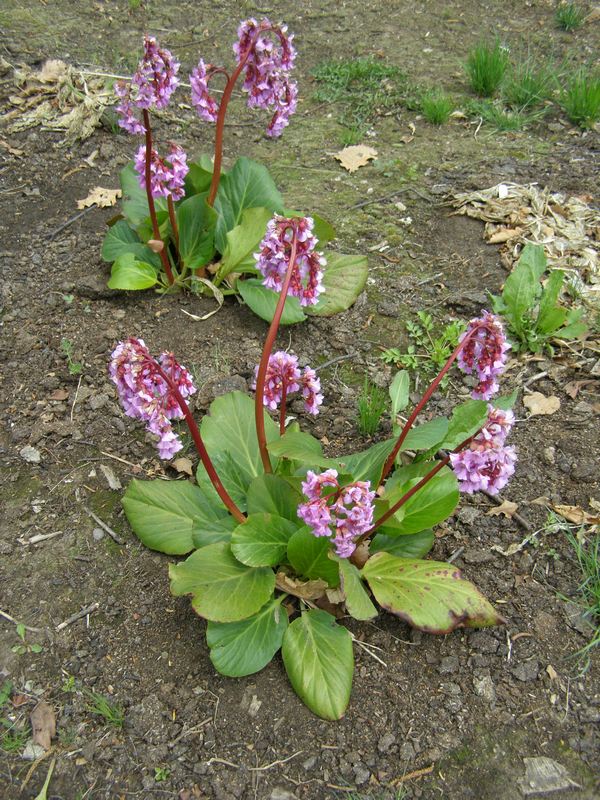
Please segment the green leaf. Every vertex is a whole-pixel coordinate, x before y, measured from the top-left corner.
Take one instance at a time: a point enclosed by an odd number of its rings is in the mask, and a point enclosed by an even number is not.
[[[546,259],[543,246],[527,244],[522,251],[519,259],[507,279],[503,290],[502,297],[508,309],[512,325],[517,334],[522,335],[524,330],[523,319],[527,312],[531,312],[542,289],[540,280],[546,268]]]
[[[233,531],[238,524],[237,520],[230,515],[201,524],[201,529],[192,531],[192,539],[195,550],[217,542],[229,542]],[[220,511],[225,509],[221,506]]]
[[[285,479],[277,475],[265,473],[258,476],[253,480],[248,490],[247,501],[248,510],[249,514],[262,513],[274,514],[296,523],[299,528],[302,524],[297,515],[297,507],[303,498],[298,490],[293,488]]]
[[[141,290],[149,288],[153,286],[158,282],[157,275],[157,269],[149,263],[138,261],[133,253],[125,253],[116,259],[112,266],[110,278],[107,285],[110,289],[133,290]]]
[[[195,269],[203,266],[210,262],[215,253],[214,242],[214,234],[217,217],[216,211],[206,203],[206,194],[197,194],[180,203],[176,210],[177,222],[179,229],[179,250],[184,266],[190,269]]]
[[[409,398],[409,374],[404,370],[397,372],[390,386],[389,391],[392,404],[392,408],[391,413],[392,421],[396,426],[396,418],[398,413],[406,408]]]
[[[211,453],[211,461],[223,485],[234,502],[242,511],[246,511],[246,497],[248,488],[254,477],[254,473],[250,472],[242,466],[242,464],[227,451]],[[198,485],[208,500],[214,504],[223,504],[218,494],[214,488],[202,462],[199,462],[196,477]]]
[[[324,457],[321,442],[314,437],[307,433],[296,430],[287,430],[282,437],[270,443],[269,452],[278,457],[284,457],[302,462],[304,467],[337,467],[337,460]]]
[[[262,285],[262,279],[251,278],[244,280],[238,280],[236,286],[239,293],[245,302],[256,315],[268,322],[272,322],[280,294]],[[281,325],[287,325],[295,324],[306,319],[298,298],[291,296],[287,296],[281,319]]]
[[[266,208],[273,212],[281,213],[283,209],[283,200],[272,179],[266,167],[242,156],[236,162],[230,172],[221,177],[219,188],[215,202],[215,208],[219,215],[215,236],[216,245],[219,252],[224,253],[227,245],[226,233],[240,224],[244,209],[251,208]]]
[[[140,481],[133,478],[122,500],[127,518],[133,530],[145,546],[167,554],[180,555],[186,554],[196,547],[193,537],[214,525],[232,519],[224,508],[210,504],[199,489],[186,481]]]
[[[176,596],[193,594],[192,606],[199,615],[215,622],[233,622],[250,617],[258,611],[271,597],[275,584],[275,574],[271,568],[253,568],[240,563],[233,555],[228,543],[220,542],[211,544],[196,551],[183,562],[169,567],[169,574],[171,581],[171,592]]]
[[[487,402],[482,400],[470,400],[454,408],[448,427],[448,431],[442,442],[438,446],[451,451],[468,438],[476,433],[485,423],[488,417]]]
[[[380,551],[384,551],[396,556],[404,558],[415,559],[423,558],[432,548],[435,539],[432,529],[427,529],[414,534],[402,535],[388,535],[383,532],[376,534],[371,541],[370,550],[373,554]],[[384,524],[379,530],[384,531],[387,529]]]
[[[211,457],[218,453],[229,452],[235,460],[239,468],[245,474],[251,477],[264,473],[256,435],[254,409],[255,405],[252,399],[238,390],[216,398],[211,405],[208,414],[203,417],[201,424],[201,432],[204,443]],[[279,437],[278,427],[264,411],[266,440],[270,442]]]
[[[146,262],[160,270],[161,264],[160,257],[155,253],[146,245],[141,242],[137,234],[126,221],[121,219],[109,228],[104,240],[101,253],[102,259],[108,262],[113,262],[122,255],[128,253],[132,253],[138,261]]]
[[[287,554],[290,563],[298,575],[311,579],[321,578],[327,582],[330,587],[338,587],[340,580],[337,564],[328,557],[331,543],[328,537],[315,537],[305,526],[292,535],[288,543]]]
[[[212,180],[213,170],[212,158],[204,153],[197,161],[189,163],[189,170],[185,178],[185,196],[190,197],[196,194],[200,194],[208,191]]]
[[[285,634],[282,649],[283,662],[293,688],[309,709],[322,718],[332,720],[341,719],[350,700],[354,662],[351,635],[345,628],[338,626],[332,616],[321,610],[314,609],[304,613],[290,624]]]
[[[412,626],[431,633],[446,634],[460,627],[483,627],[500,624],[504,621],[474,585],[461,577],[460,571],[447,563],[399,558],[385,552],[380,552],[371,557],[364,566],[362,574],[369,584],[377,600],[383,608],[400,617]]]
[[[442,442],[448,433],[449,421],[443,417],[439,417],[412,428],[407,435],[401,447],[401,451],[410,450],[427,450]]]
[[[257,264],[253,254],[258,252],[260,244],[265,235],[267,224],[274,214],[266,208],[247,208],[243,212],[240,224],[226,233],[227,242],[217,274],[219,282],[231,272],[243,272],[249,270],[255,270]]]
[[[206,636],[212,663],[220,673],[229,677],[241,677],[258,672],[269,663],[281,646],[288,624],[287,613],[281,607],[282,596],[267,603],[254,615],[238,622],[220,623],[209,621],[207,625]]]
[[[584,312],[584,308],[578,308],[574,309],[571,309],[567,312],[566,325],[553,335],[557,338],[573,338],[579,336],[587,331],[588,329],[585,323],[579,321]]]
[[[420,532],[437,524],[447,518],[455,509],[459,499],[458,482],[452,470],[446,466],[412,496],[402,507],[403,517],[397,530],[398,534],[410,534]],[[401,486],[394,489],[394,500],[388,500],[392,504],[421,479],[416,478]]]
[[[306,314],[321,316],[330,316],[348,309],[355,301],[365,286],[368,272],[368,266],[366,257],[358,255],[344,255],[337,253],[327,253],[327,264],[324,268],[323,279],[324,292],[320,296],[317,304],[306,308]]]
[[[493,406],[498,409],[504,410],[508,410],[512,409],[517,400],[518,394],[518,388],[514,392],[509,395],[502,396],[496,397],[491,401]]]
[[[564,272],[560,270],[554,270],[550,274],[542,293],[539,306],[538,316],[535,324],[537,331],[541,334],[550,334],[562,326],[566,318],[567,311],[556,304],[564,279]]]
[[[347,559],[336,557],[333,558],[339,564],[340,578],[340,585],[345,597],[345,603],[349,614],[354,618],[358,620],[369,620],[374,618],[378,615],[378,611],[371,601],[370,598],[363,585],[359,570]]]
[[[146,190],[142,188],[139,183],[139,177],[134,167],[133,161],[131,161],[121,170],[120,177],[120,182],[122,193],[122,198],[121,205],[123,214],[128,221],[136,228],[146,221],[149,216],[149,211]],[[157,212],[167,210],[167,201],[163,198],[155,198],[155,207]]]
[[[313,233],[317,240],[317,250],[322,250],[327,243],[336,237],[336,232],[332,225],[318,214],[310,213],[310,216],[313,220]],[[288,217],[305,217],[306,215],[302,212],[291,210],[286,208],[283,212],[284,216]]]
[[[253,567],[259,567],[276,566],[284,560],[286,555],[288,542],[292,534],[297,531],[301,523],[295,523],[282,517],[267,513],[255,513],[249,515],[245,522],[237,526],[232,535],[231,542],[231,549],[235,557],[244,564]]]
[[[376,483],[380,477],[383,465],[387,458],[391,453],[396,440],[390,439],[385,441],[377,443],[364,451],[348,455],[340,456],[339,461],[343,466],[345,471],[351,474],[354,480],[369,480],[374,488]]]

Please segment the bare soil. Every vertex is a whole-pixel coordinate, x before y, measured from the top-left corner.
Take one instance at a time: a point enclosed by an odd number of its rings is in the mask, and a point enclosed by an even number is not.
[[[352,700],[345,718],[336,724],[316,719],[292,693],[279,657],[259,674],[240,680],[225,679],[213,669],[204,640],[204,625],[185,600],[169,596],[166,557],[145,550],[130,531],[110,480],[177,474],[158,460],[151,442],[119,409],[105,366],[116,340],[141,335],[155,352],[168,348],[193,369],[200,385],[198,414],[222,391],[249,386],[267,326],[234,300],[204,323],[182,313],[204,314],[213,308],[211,299],[109,291],[99,249],[112,209],[94,210],[54,233],[77,213],[76,201],[96,185],[116,187],[118,170],[132,157],[133,139],[104,127],[83,143],[64,148],[58,134],[38,129],[0,136],[2,306],[0,356],[3,428],[0,433],[0,610],[31,627],[25,641],[43,645],[42,652],[15,653],[16,625],[0,616],[0,680],[13,683],[13,703],[0,714],[23,724],[40,697],[54,707],[58,732],[53,751],[32,773],[21,751],[0,753],[0,797],[32,799],[40,791],[51,757],[57,761],[47,797],[64,800],[137,797],[298,800],[347,797],[521,799],[526,758],[546,756],[563,765],[576,785],[551,797],[590,799],[598,796],[600,693],[597,654],[583,675],[574,656],[590,637],[576,605],[581,572],[563,530],[545,530],[511,558],[491,548],[506,548],[545,526],[547,511],[535,498],[586,507],[599,493],[597,398],[590,383],[573,399],[564,390],[569,381],[589,379],[595,353],[577,343],[554,358],[514,359],[505,388],[524,385],[561,399],[559,413],[529,419],[519,400],[515,438],[520,455],[516,477],[502,496],[518,503],[529,530],[513,519],[487,515],[492,505],[484,496],[464,497],[455,516],[437,530],[436,559],[451,557],[502,611],[507,627],[435,637],[418,634],[390,615],[369,624],[348,623],[355,636],[379,647],[382,664],[358,647]],[[235,4],[82,2],[27,3],[5,0],[0,54],[11,64],[38,65],[49,56],[117,75],[132,72],[144,30],[155,34],[182,59],[184,76],[201,54],[207,62],[229,60],[237,22],[250,14],[286,20],[296,35],[302,102],[281,142],[265,140],[262,119],[253,120],[239,102],[233,110],[225,144],[229,164],[241,153],[267,164],[290,206],[317,212],[335,222],[342,252],[370,252],[368,289],[348,313],[281,331],[279,343],[313,364],[349,356],[321,372],[327,403],[317,420],[302,422],[335,453],[368,443],[356,430],[356,397],[366,373],[383,386],[392,374],[379,358],[380,346],[406,345],[404,322],[422,308],[439,317],[476,315],[506,278],[496,248],[484,244],[480,223],[451,215],[443,195],[508,181],[536,181],[555,190],[593,195],[598,187],[598,136],[574,128],[557,112],[528,132],[500,135],[457,119],[437,130],[406,109],[378,120],[367,140],[379,151],[379,161],[349,176],[330,156],[339,148],[339,110],[314,103],[310,70],[324,58],[378,54],[419,82],[441,84],[450,92],[467,92],[461,66],[474,42],[494,34],[521,51],[537,49],[557,60],[589,61],[599,41],[597,22],[569,35],[555,29],[552,2],[380,2]],[[179,140],[193,156],[211,150],[212,131],[182,107],[159,124],[158,135]],[[125,709],[121,729],[90,710],[89,691],[101,693]],[[70,375],[60,341],[70,340],[82,375]],[[99,609],[58,632],[55,626],[95,602]],[[27,445],[40,451],[40,464],[29,463],[21,454]],[[0,87],[4,101],[15,90],[8,70]],[[104,534],[89,512],[103,520],[124,543]],[[384,198],[402,188],[402,195],[352,209],[367,199]],[[451,405],[442,396],[430,410],[444,413]],[[58,534],[33,545],[32,535]]]

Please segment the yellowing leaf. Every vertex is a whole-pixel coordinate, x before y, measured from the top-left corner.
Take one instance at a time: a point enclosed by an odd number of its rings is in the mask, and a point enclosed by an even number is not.
[[[518,504],[508,500],[504,500],[500,505],[492,508],[487,512],[487,516],[496,516],[503,515],[507,518],[512,518],[518,508]]]
[[[595,525],[600,524],[600,515],[594,515],[590,514],[578,506],[570,505],[552,504],[552,507],[555,512],[569,522],[579,525]]]
[[[334,158],[340,162],[341,166],[351,173],[355,172],[360,167],[368,164],[369,161],[376,158],[377,152],[374,148],[364,145],[357,145],[347,147],[335,154]]]
[[[120,189],[108,189],[98,186],[91,190],[87,197],[84,199],[77,201],[77,206],[80,210],[91,206],[95,204],[99,207],[110,207],[116,205],[117,199],[121,197],[122,193]]]
[[[559,398],[555,396],[551,396],[547,397],[539,392],[533,392],[532,394],[526,395],[523,399],[523,403],[530,412],[531,416],[540,415],[551,415],[555,413],[559,410],[561,404]]]

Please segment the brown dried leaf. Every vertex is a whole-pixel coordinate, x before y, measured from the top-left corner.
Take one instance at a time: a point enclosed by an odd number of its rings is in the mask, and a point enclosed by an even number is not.
[[[56,734],[56,726],[54,710],[49,704],[42,700],[35,707],[30,716],[33,743],[41,746],[45,750],[49,750],[51,746],[51,740]]]
[[[190,476],[193,476],[193,466],[192,462],[189,458],[185,457],[179,457],[173,461],[171,465],[176,471],[180,473],[184,473]]]
[[[59,388],[54,391],[50,394],[48,399],[56,401],[62,401],[66,400],[69,396],[69,391],[63,388]]]
[[[320,579],[310,580],[305,582],[292,579],[283,572],[278,572],[276,578],[276,587],[282,591],[305,600],[315,600],[323,595],[328,585],[324,580]]]
[[[559,410],[561,404],[559,398],[555,396],[551,396],[547,397],[539,392],[533,392],[532,394],[526,395],[523,399],[523,403],[530,412],[530,416],[541,415],[551,415],[555,413]]]
[[[374,148],[364,145],[357,145],[347,147],[335,154],[334,158],[340,162],[341,166],[351,173],[355,172],[360,167],[368,164],[369,161],[376,158],[377,152]]]
[[[487,516],[496,516],[503,515],[507,518],[511,519],[516,512],[518,508],[518,504],[508,500],[504,500],[500,505],[492,508],[487,512]]]
[[[487,244],[495,244],[504,243],[522,234],[522,229],[518,228],[513,229],[507,228],[502,228],[493,233],[487,240]]]
[[[579,525],[595,525],[600,524],[600,516],[590,514],[578,506],[556,504],[552,504],[552,508],[559,516],[572,523]]]
[[[110,207],[116,205],[117,199],[121,197],[122,193],[120,189],[108,189],[98,186],[91,190],[87,197],[84,199],[77,201],[77,206],[80,210],[91,206],[95,204],[99,207]]]

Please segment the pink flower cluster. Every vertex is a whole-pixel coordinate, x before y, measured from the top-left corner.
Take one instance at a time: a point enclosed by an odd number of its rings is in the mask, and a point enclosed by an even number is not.
[[[266,18],[259,23],[252,18],[242,22],[238,30],[238,39],[233,48],[239,65],[244,62],[244,79],[243,90],[248,93],[248,106],[264,109],[273,108],[275,113],[267,129],[267,135],[278,138],[289,123],[289,117],[297,110],[297,84],[289,80],[289,73],[293,67],[296,53],[292,43],[294,35],[287,35],[287,26],[276,27]],[[266,34],[272,33],[279,41],[275,41]]]
[[[316,537],[330,537],[335,546],[337,555],[343,558],[351,556],[356,547],[356,539],[369,530],[373,523],[373,503],[376,493],[370,490],[370,482],[359,481],[340,488],[337,478],[339,473],[334,469],[329,469],[319,475],[309,470],[302,485],[302,490],[308,501],[298,506],[298,516],[309,526]],[[334,491],[324,494],[324,487],[333,487]]]
[[[297,356],[280,351],[269,356],[265,381],[263,402],[265,406],[274,412],[282,402],[284,387],[286,397],[293,393],[297,392],[301,389],[306,411],[316,416],[319,412],[319,407],[323,401],[323,396],[320,392],[320,381],[313,369],[306,367],[302,373],[299,367]],[[255,369],[255,379],[258,372],[258,365]],[[252,387],[256,390],[256,381]]]
[[[300,218],[286,218],[276,215],[267,225],[266,235],[260,245],[260,251],[254,255],[258,268],[264,277],[263,285],[276,291],[281,291],[291,257],[292,243],[295,232],[297,247],[288,294],[298,297],[302,306],[317,304],[319,295],[325,291],[322,283],[323,271],[326,261],[322,254],[315,251],[316,239],[312,232],[314,223],[310,217]]]
[[[515,421],[513,412],[494,408],[490,405],[488,409],[488,419],[485,426],[465,450],[450,455],[451,465],[459,481],[459,490],[468,493],[484,490],[496,495],[506,484],[514,473],[517,456],[514,446],[505,446],[505,440]]]
[[[187,156],[183,149],[177,145],[171,142],[168,160],[161,159],[154,147],[151,152],[150,168],[151,172],[151,193],[154,198],[171,196],[175,201],[181,199],[185,195],[184,180],[189,168],[187,164]],[[134,165],[139,177],[139,182],[142,189],[146,189],[146,176],[145,172],[146,156],[146,146],[141,144],[135,156]]]
[[[136,115],[135,109],[165,108],[170,100],[171,95],[179,84],[177,74],[180,65],[168,50],[159,47],[155,37],[145,36],[144,41],[144,54],[128,87],[122,80],[115,85],[115,92],[120,99],[117,111],[120,116],[119,125],[131,134],[143,134],[146,130]]]
[[[484,310],[482,317],[471,320],[466,330],[459,339],[460,344],[473,330],[477,329],[457,357],[457,362],[462,371],[468,374],[475,373],[479,382],[471,394],[475,398],[489,400],[498,390],[499,386],[496,379],[504,370],[507,359],[506,353],[511,348],[506,339],[502,325],[498,317]]]
[[[188,371],[176,361],[172,353],[166,352],[162,353],[157,360],[150,354],[143,340],[132,337],[124,342],[119,342],[112,354],[109,369],[110,378],[115,383],[120,400],[127,415],[147,423],[146,429],[159,437],[157,446],[161,459],[170,460],[183,446],[178,436],[172,429],[171,420],[184,418],[183,412],[174,396],[173,387],[174,385],[184,399],[195,393],[196,388]],[[171,383],[167,382],[162,373],[167,375]]]
[[[215,71],[208,67],[202,59],[200,59],[197,66],[192,72],[190,76],[191,92],[192,103],[201,118],[209,122],[216,122],[219,109],[219,105],[209,92],[208,83],[212,75]]]

